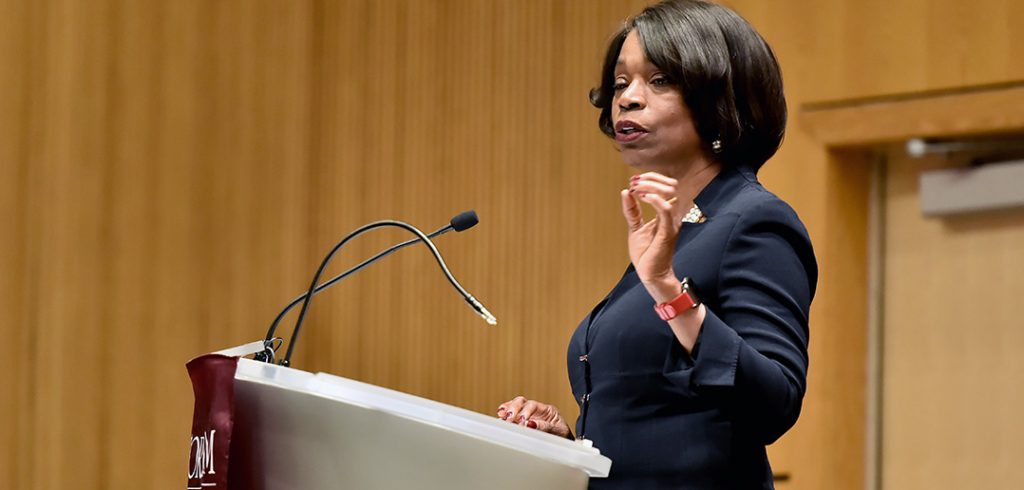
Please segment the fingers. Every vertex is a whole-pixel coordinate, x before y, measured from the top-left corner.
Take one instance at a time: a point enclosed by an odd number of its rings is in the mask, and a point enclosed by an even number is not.
[[[571,430],[566,422],[558,413],[557,409],[547,404],[545,412],[527,420],[526,427],[565,438],[571,438]]]
[[[522,396],[518,396],[513,399],[500,405],[499,404],[497,415],[499,419],[510,421],[516,421],[514,420],[528,400]]]
[[[674,179],[652,172],[648,172],[643,174],[633,176],[630,180],[629,189],[629,193],[640,198],[648,194],[657,194],[670,204],[674,204],[677,200],[676,196],[678,180]]]
[[[497,412],[498,418],[518,425],[551,433],[562,436],[570,433],[567,425],[562,419],[554,406],[533,400],[529,400],[519,395],[514,399],[500,405]]]
[[[627,189],[623,189],[620,193],[623,215],[630,231],[634,231],[640,228],[643,224],[643,219],[639,205],[633,195]]]
[[[673,209],[673,204],[675,201],[670,202],[666,198],[654,193],[648,193],[640,195],[640,200],[649,204],[652,206],[661,218],[663,214],[668,214],[667,218],[671,219],[671,212]]]
[[[635,175],[630,179],[638,181],[648,181],[655,182],[675,188],[678,184],[678,180],[675,179],[656,172],[646,172],[642,174]]]
[[[547,409],[547,405],[533,400],[529,400],[522,396],[517,396],[516,398],[500,405],[499,405],[497,413],[498,418],[516,424],[526,426],[528,421],[536,414]]]
[[[653,181],[640,180],[636,181],[632,181],[630,189],[635,193],[639,194],[648,193],[656,193],[663,196],[667,199],[675,195],[676,187]]]
[[[623,215],[631,232],[640,229],[644,224],[642,213],[637,199],[646,202],[655,202],[644,199],[647,194],[655,194],[660,196],[670,205],[676,201],[675,197],[678,180],[653,172],[631,176],[628,189],[621,191],[620,195]]]
[[[647,172],[634,176],[630,178],[630,189],[636,193],[645,192],[656,192],[665,196],[668,198],[676,194],[676,189],[679,185],[679,181],[655,172]]]
[[[669,251],[673,249],[680,225],[679,221],[673,215],[673,204],[656,194],[647,194],[640,198],[643,201],[651,205],[655,210],[657,214],[655,221],[656,228],[653,240],[664,244],[665,250]]]
[[[651,192],[657,193],[668,199],[675,195],[678,184],[678,180],[653,172],[647,172],[642,174],[631,176],[629,188],[634,194],[652,193]]]
[[[520,411],[515,417],[514,422],[520,425],[527,426],[527,422],[534,416],[536,412],[542,411],[546,406],[534,400],[530,400],[525,403]]]
[[[655,210],[657,214],[657,226],[656,237],[660,237],[664,239],[674,238],[678,227],[677,221],[673,215],[673,201],[671,202],[659,195],[651,193],[641,196],[641,200],[651,205]]]

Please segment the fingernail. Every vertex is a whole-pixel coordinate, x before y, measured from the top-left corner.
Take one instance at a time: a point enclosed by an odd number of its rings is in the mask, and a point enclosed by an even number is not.
[[[526,423],[526,419],[525,416],[521,416],[519,419],[519,423],[521,424],[525,424]]]
[[[527,427],[530,428],[535,429],[537,428],[537,424],[535,421],[531,420],[530,420],[528,421],[527,422]]]

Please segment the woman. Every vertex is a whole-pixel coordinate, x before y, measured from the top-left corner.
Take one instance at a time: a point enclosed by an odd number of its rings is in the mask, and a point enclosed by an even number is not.
[[[570,340],[568,359],[570,382],[581,412],[574,429],[579,439],[588,439],[614,462],[608,479],[592,479],[591,488],[773,488],[772,477],[765,449],[797,421],[806,384],[809,307],[816,287],[817,267],[808,234],[792,208],[758,184],[756,173],[781,144],[786,120],[786,107],[778,64],[770,48],[745,20],[724,7],[696,0],[672,0],[653,5],[626,23],[609,45],[599,86],[590,92],[592,103],[600,109],[600,129],[615,140],[625,162],[637,171],[621,194],[631,264],[619,282],[582,322]],[[499,406],[499,418],[571,439],[573,432],[554,406],[519,396]],[[655,216],[646,222],[640,213],[641,203],[654,208]]]

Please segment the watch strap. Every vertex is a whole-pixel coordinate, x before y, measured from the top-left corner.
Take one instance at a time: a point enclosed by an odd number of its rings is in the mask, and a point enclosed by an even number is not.
[[[683,312],[697,308],[701,303],[693,291],[689,278],[684,278],[681,283],[682,292],[673,299],[667,302],[655,305],[655,310],[661,320],[668,321],[676,317]]]

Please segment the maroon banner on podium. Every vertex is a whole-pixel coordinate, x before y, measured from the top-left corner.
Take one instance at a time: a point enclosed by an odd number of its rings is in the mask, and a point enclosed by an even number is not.
[[[195,400],[189,457],[187,490],[230,490],[228,470],[232,431],[234,423],[234,378],[239,358],[218,354],[207,354],[189,361],[186,366],[192,382]]]

